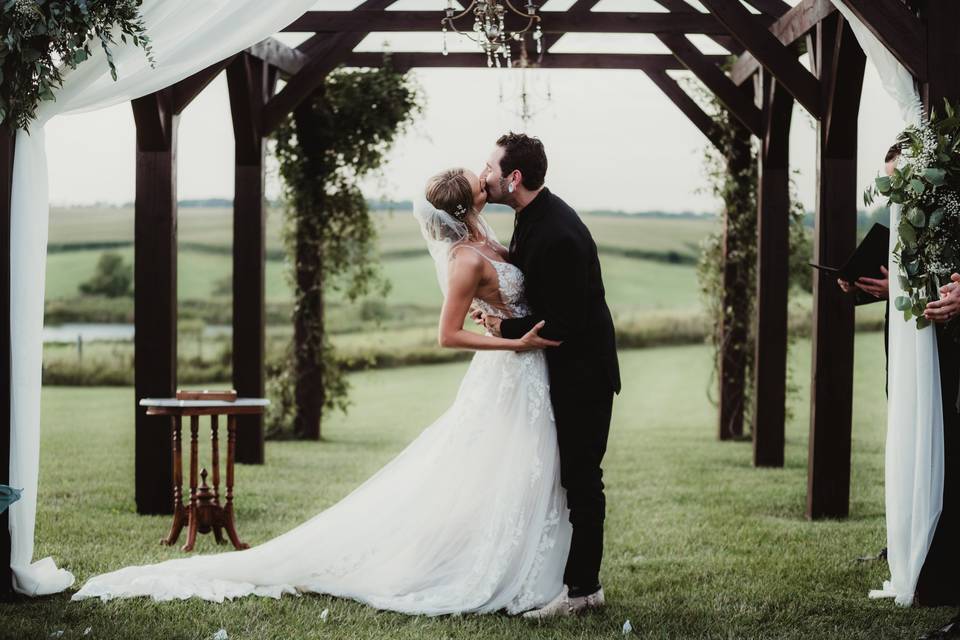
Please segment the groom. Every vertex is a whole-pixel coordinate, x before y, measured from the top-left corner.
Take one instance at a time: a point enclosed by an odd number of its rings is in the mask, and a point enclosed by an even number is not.
[[[516,210],[514,231],[510,246],[510,260],[524,272],[527,301],[535,314],[528,317],[501,320],[488,315],[482,320],[492,334],[508,338],[521,338],[541,320],[547,321],[539,333],[542,337],[563,342],[561,346],[546,351],[552,404],[555,416],[561,462],[561,482],[566,490],[573,534],[564,576],[565,588],[559,597],[541,609],[526,613],[525,617],[540,618],[568,615],[603,606],[605,598],[598,578],[603,549],[603,527],[605,511],[601,463],[606,448],[614,394],[621,388],[612,317],[606,303],[596,244],[575,211],[543,185],[548,164],[543,145],[537,138],[511,133],[500,137],[479,179],[489,202],[505,204]]]

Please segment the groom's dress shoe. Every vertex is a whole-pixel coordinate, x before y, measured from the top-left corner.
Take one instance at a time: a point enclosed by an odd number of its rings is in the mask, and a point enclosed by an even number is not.
[[[542,608],[529,611],[523,614],[523,618],[542,620],[551,618],[572,616],[584,613],[588,611],[602,608],[606,604],[602,587],[594,593],[580,597],[570,597],[568,587],[564,586],[562,592],[552,601]]]
[[[960,615],[952,619],[945,625],[938,629],[928,632],[921,636],[919,640],[937,640],[960,639]]]

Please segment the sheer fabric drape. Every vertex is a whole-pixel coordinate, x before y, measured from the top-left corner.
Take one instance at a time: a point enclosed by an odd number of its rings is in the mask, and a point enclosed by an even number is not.
[[[23,498],[10,508],[11,561],[16,591],[30,596],[60,592],[72,584],[73,575],[57,567],[51,558],[32,563],[39,466],[40,399],[45,270],[49,208],[44,126],[52,117],[106,107],[140,97],[165,87],[271,36],[315,5],[317,0],[202,0],[146,0],[141,7],[157,64],[152,69],[140,48],[119,44],[113,49],[120,80],[113,82],[99,41],[92,46],[93,56],[65,75],[64,85],[56,94],[56,101],[43,103],[29,132],[17,132],[13,178],[11,234],[11,434],[10,485],[24,489]]]
[[[936,528],[942,505],[943,479],[943,411],[936,334],[932,326],[918,331],[913,320],[905,321],[901,314],[895,312],[890,315],[889,328],[888,424],[885,458],[885,491],[888,555],[891,578],[879,590],[871,591],[871,598],[893,597],[899,605],[908,605],[912,603],[918,579]],[[841,0],[834,0],[834,5],[847,21],[870,62],[876,67],[885,89],[899,107],[905,126],[921,124],[923,117],[923,106],[912,76]],[[901,207],[893,205],[890,212],[891,246],[889,299],[894,300],[902,293],[892,255]],[[892,131],[887,134],[892,142],[898,132]]]

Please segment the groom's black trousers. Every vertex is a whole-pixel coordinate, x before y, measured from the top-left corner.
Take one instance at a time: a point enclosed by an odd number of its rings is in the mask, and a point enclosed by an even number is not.
[[[567,500],[573,532],[564,578],[572,596],[587,595],[599,588],[599,572],[602,560],[605,511],[605,498],[601,464],[607,445],[614,394],[606,377],[577,375],[573,380],[566,376],[551,375],[551,397],[556,423],[560,456],[561,482],[567,493]]]

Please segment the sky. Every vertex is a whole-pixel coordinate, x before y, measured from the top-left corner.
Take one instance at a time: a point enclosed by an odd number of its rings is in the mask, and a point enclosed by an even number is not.
[[[370,198],[410,199],[418,193],[428,176],[453,165],[480,170],[500,133],[525,130],[518,113],[521,76],[525,72],[535,114],[525,131],[543,140],[549,158],[547,185],[576,208],[632,211],[717,212],[720,203],[704,189],[703,153],[707,140],[640,70],[608,70],[417,69],[412,72],[424,98],[424,111],[393,147],[381,172],[365,182],[365,193]],[[46,126],[51,202],[55,205],[131,202],[134,198],[135,168],[135,130],[129,102],[95,112],[55,118]],[[233,138],[225,74],[221,74],[184,112],[179,125],[177,182],[179,199],[233,198]],[[873,68],[868,63],[860,111],[858,180],[861,193],[880,170],[884,153],[903,126],[895,106],[885,93]],[[801,107],[796,107],[792,124],[790,157],[799,197],[809,211],[815,207],[816,122]],[[617,34],[570,34],[559,40],[552,52],[667,53],[653,36]],[[356,50],[440,51],[440,33],[421,34],[370,34]],[[659,10],[653,0],[603,0],[596,10]],[[400,0],[393,9],[440,9],[444,0]],[[267,196],[277,198],[282,187],[272,158],[267,171]],[[691,38],[706,53],[725,52],[703,36]],[[473,44],[449,37],[450,51],[475,51]],[[324,8],[350,8],[356,0],[323,0]],[[278,38],[292,46],[306,37],[301,34],[278,34]],[[571,0],[551,0],[547,8],[562,9]]]

